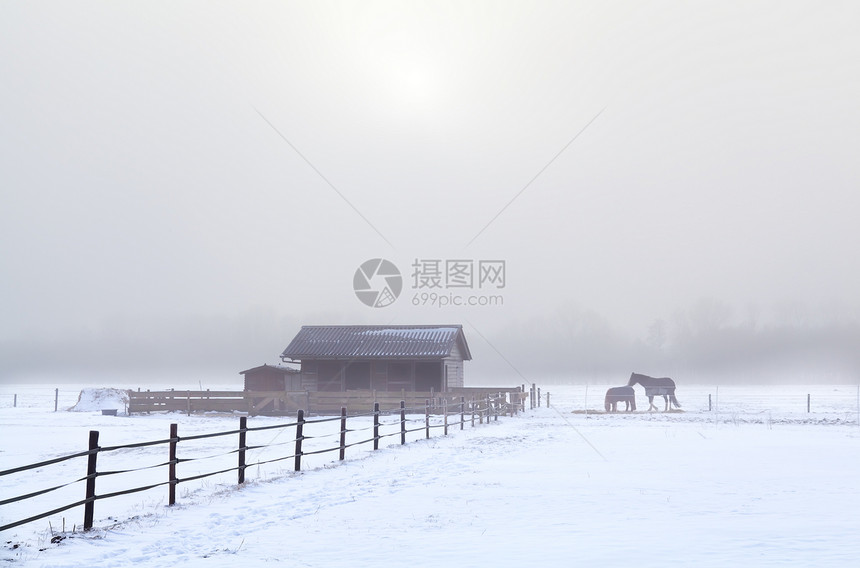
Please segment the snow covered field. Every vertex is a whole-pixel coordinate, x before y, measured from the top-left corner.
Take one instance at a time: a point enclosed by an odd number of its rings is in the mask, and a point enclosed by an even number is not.
[[[545,407],[487,424],[452,428],[447,438],[436,428],[429,441],[418,431],[401,447],[397,437],[386,438],[374,454],[368,444],[347,449],[347,461],[337,464],[337,452],[304,457],[302,473],[292,473],[292,459],[249,468],[245,487],[236,489],[234,472],[178,486],[178,505],[166,507],[167,487],[96,502],[94,530],[86,534],[70,530],[83,519],[82,507],[3,532],[1,558],[23,566],[222,566],[274,564],[289,566],[451,565],[542,566],[598,565],[677,566],[854,566],[860,556],[860,434],[857,387],[678,387],[684,413],[647,413],[647,399],[637,390],[637,414],[600,414],[605,386],[550,386],[552,408]],[[179,436],[236,429],[238,417],[221,415],[103,416],[98,409],[69,413],[80,389],[61,389],[58,413],[54,411],[54,388],[8,385],[0,388],[0,470],[86,449],[88,430],[100,430],[102,446],[167,438],[169,423],[179,423]],[[77,479],[85,473],[85,458],[1,478],[0,500]],[[213,457],[180,464],[179,478],[235,465],[235,436],[179,443],[179,457]],[[83,498],[82,482],[39,498],[0,507],[0,525]],[[154,465],[166,461],[166,445],[100,454],[99,471]],[[292,454],[294,428],[249,433],[248,444],[279,444],[248,453],[249,463]],[[163,467],[98,479],[97,493],[162,481],[168,473]],[[338,422],[306,426],[310,449],[336,445]],[[275,424],[286,419],[254,417],[248,426]],[[348,426],[357,430],[369,426],[369,419],[354,420]],[[368,438],[364,430],[351,433],[351,440]]]

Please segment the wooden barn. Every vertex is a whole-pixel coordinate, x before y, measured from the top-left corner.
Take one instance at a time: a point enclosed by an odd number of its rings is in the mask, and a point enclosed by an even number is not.
[[[301,381],[301,376],[299,370],[265,364],[260,366],[245,370],[239,373],[244,376],[244,391],[295,391],[302,390]]]
[[[461,325],[399,325],[395,326],[304,326],[280,356],[284,362],[300,363],[301,389],[306,391],[339,392],[356,390],[441,392],[464,387],[464,361],[472,359]]]

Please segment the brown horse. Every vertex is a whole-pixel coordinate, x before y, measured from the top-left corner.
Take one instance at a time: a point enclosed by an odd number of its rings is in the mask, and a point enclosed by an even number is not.
[[[655,378],[633,372],[627,385],[631,387],[637,383],[641,385],[645,388],[645,393],[649,400],[649,410],[659,410],[653,403],[654,396],[663,396],[666,406],[664,411],[669,411],[670,403],[679,409],[681,406],[675,396],[676,385],[672,379],[667,377],[659,378]]]
[[[617,406],[619,402],[624,402],[626,406],[626,411],[636,411],[635,396],[635,390],[630,386],[623,386],[621,387],[614,387],[607,390],[605,398],[605,408],[606,412],[617,412]]]

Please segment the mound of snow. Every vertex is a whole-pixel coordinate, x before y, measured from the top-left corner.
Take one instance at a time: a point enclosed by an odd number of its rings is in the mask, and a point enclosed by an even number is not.
[[[115,409],[124,413],[128,403],[129,397],[127,391],[121,389],[109,388],[86,388],[81,391],[76,404],[68,410],[75,412],[81,412],[96,411],[106,409]]]

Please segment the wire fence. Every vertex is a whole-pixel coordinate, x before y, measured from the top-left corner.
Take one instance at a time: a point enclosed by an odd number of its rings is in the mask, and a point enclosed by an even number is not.
[[[692,420],[713,420],[759,421],[764,420],[794,422],[849,423],[860,425],[860,385],[797,385],[747,386],[685,385],[678,385],[675,393],[682,406],[670,412],[680,419],[685,416]],[[556,385],[551,387],[544,397],[555,407],[577,414],[594,415],[615,414],[606,410],[605,397],[608,385],[583,384],[579,385]],[[653,397],[657,411],[649,412],[649,402],[642,389],[634,387],[637,414],[656,414],[665,412],[665,404],[662,396]],[[625,406],[621,403],[618,414],[624,413]]]
[[[63,410],[72,406],[77,402],[81,391],[77,390],[56,388],[30,388],[21,389],[17,392],[3,392],[0,401],[0,407],[49,409],[55,411]],[[1,389],[6,391],[9,389]]]
[[[83,498],[52,507],[48,510],[3,524],[2,531],[47,518],[77,507],[84,507],[83,528],[88,531],[94,524],[95,502],[163,487],[167,488],[167,504],[174,505],[177,501],[176,489],[182,484],[225,474],[236,474],[236,484],[244,484],[248,468],[285,462],[291,464],[294,471],[301,471],[306,457],[338,452],[338,460],[345,460],[348,449],[370,444],[377,451],[381,440],[398,437],[401,445],[417,436],[430,439],[432,430],[440,430],[447,436],[451,427],[459,429],[498,420],[500,416],[525,410],[526,398],[511,402],[503,397],[488,397],[466,401],[462,396],[459,404],[447,405],[431,413],[431,400],[420,408],[408,408],[402,400],[399,408],[381,411],[377,402],[371,413],[348,415],[343,407],[340,416],[308,419],[302,409],[294,422],[260,426],[248,426],[246,416],[239,417],[238,429],[180,436],[177,423],[171,424],[167,438],[112,446],[99,446],[99,431],[90,430],[87,450],[0,471],[0,478],[15,475],[28,475],[51,479],[43,470],[56,466],[65,467],[69,461],[87,459],[86,475],[55,484],[45,483],[36,490],[0,500],[0,506],[26,501],[64,490],[66,495],[70,489],[84,485]],[[137,457],[156,458],[135,467],[112,467],[109,456],[131,452]],[[145,483],[130,486],[119,479],[128,474],[145,475]],[[196,442],[214,438],[236,440],[234,444],[208,445],[201,448]],[[248,435],[261,437],[263,432],[276,434],[266,442],[252,444]],[[528,400],[532,409],[540,398],[533,394]],[[154,470],[162,470],[160,479],[154,474]],[[166,460],[157,458],[165,455],[163,446],[167,447]],[[285,431],[291,435],[281,439]]]

